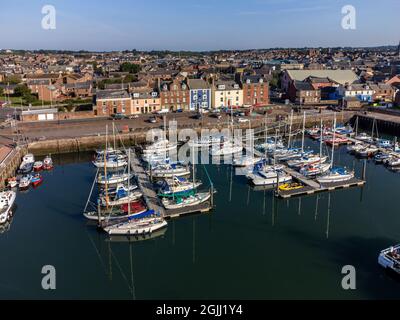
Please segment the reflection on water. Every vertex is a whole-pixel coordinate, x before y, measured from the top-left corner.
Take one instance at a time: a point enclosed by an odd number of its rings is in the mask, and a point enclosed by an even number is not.
[[[285,200],[274,197],[271,189],[256,190],[247,184],[247,179],[226,165],[211,165],[206,167],[218,192],[215,197],[215,208],[211,213],[170,220],[168,228],[147,237],[109,237],[83,218],[82,214],[96,169],[90,164],[91,154],[60,156],[54,171],[44,174],[44,182],[39,188],[17,196],[18,212],[14,217],[8,231],[0,235],[0,274],[8,274],[0,282],[0,298],[61,298],[162,299],[185,298],[229,299],[252,298],[258,299],[297,298],[400,298],[400,283],[386,276],[377,264],[377,256],[380,250],[400,241],[400,222],[396,200],[400,184],[398,175],[371,161],[367,162],[367,185],[363,188],[355,188]],[[46,264],[54,265],[57,271],[57,290],[51,293],[40,289],[41,267]],[[344,291],[341,287],[341,267],[350,264],[357,270],[357,291]],[[349,155],[341,147],[339,164],[355,168],[357,176],[361,175],[363,162]],[[196,176],[206,182],[206,173],[198,166]]]

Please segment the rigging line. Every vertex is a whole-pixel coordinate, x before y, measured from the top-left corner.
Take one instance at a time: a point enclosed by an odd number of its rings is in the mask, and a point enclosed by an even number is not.
[[[126,282],[127,285],[133,296],[134,296],[134,292],[133,289],[130,285],[128,280],[119,263],[112,250],[111,251],[111,247],[110,245],[110,250],[111,254],[115,261],[119,270],[120,270],[122,276]]]
[[[102,258],[100,253],[92,238],[87,229],[86,227],[85,229],[87,236],[88,234],[89,239],[93,246],[101,264],[103,268],[105,274],[108,275],[107,269]]]
[[[93,182],[90,193],[89,194],[85,207],[83,211],[84,212],[86,212],[88,204],[89,204],[91,196],[92,196],[92,194],[97,178],[99,170],[99,168],[97,168],[97,169],[94,180],[93,181]]]

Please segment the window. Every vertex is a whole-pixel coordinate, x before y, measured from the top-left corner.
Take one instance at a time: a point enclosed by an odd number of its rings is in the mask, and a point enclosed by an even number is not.
[[[115,105],[116,107],[117,103],[114,99],[113,104],[114,107]]]
[[[102,102],[103,109],[105,106],[106,108],[106,102]]]
[[[149,103],[147,101],[147,100],[145,100],[145,104]]]
[[[207,94],[204,94],[203,96],[203,100],[207,100]]]
[[[239,97],[236,97],[236,101],[239,101]]]
[[[186,102],[186,98],[184,96],[182,100],[184,104]]]
[[[223,98],[221,96],[220,101],[221,102],[223,102]]]
[[[154,105],[156,102],[156,100],[154,98],[153,101]]]

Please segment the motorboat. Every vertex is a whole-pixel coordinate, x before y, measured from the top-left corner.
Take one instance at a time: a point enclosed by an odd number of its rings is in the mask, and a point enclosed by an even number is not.
[[[358,140],[365,142],[369,142],[369,143],[373,142],[373,138],[369,135],[365,133],[361,133],[357,135],[354,137],[357,141]]]
[[[376,146],[370,145],[368,146],[363,148],[359,150],[355,151],[355,154],[360,157],[370,157],[375,155],[379,150]]]
[[[350,153],[355,153],[366,147],[366,145],[360,142],[358,142],[353,145],[347,146],[347,151]]]
[[[394,246],[392,246],[388,248],[381,251],[378,257],[378,264],[382,266],[385,269],[393,271],[397,274],[400,274],[400,244]]]
[[[391,148],[392,146],[392,144],[390,140],[384,139],[378,139],[376,142],[376,146],[379,148]]]
[[[292,176],[288,174],[281,170],[271,170],[269,171],[256,171],[247,175],[246,177],[250,180],[253,185],[258,186],[276,185],[279,180],[279,184],[288,182],[292,180]]]
[[[296,190],[304,188],[304,187],[301,183],[293,182],[291,183],[285,183],[279,186],[279,190],[282,191],[289,191]]]
[[[7,181],[7,186],[11,188],[14,188],[18,186],[18,182],[16,177],[10,177],[12,178],[8,178]]]
[[[35,159],[33,154],[26,154],[23,158],[19,168],[19,172],[23,174],[27,174],[31,172],[33,170],[34,162],[35,164]]]
[[[340,182],[349,180],[353,178],[354,178],[354,171],[350,172],[344,168],[340,167],[336,167],[332,169],[331,168],[330,172],[317,178],[317,180],[320,184],[327,183]]]
[[[377,163],[383,163],[386,159],[390,158],[390,155],[388,153],[382,152],[378,152],[374,157],[374,161]]]
[[[174,209],[177,209],[191,206],[198,205],[205,202],[210,199],[211,195],[210,192],[204,192],[200,193],[197,193],[193,195],[191,195],[187,197],[165,198],[162,199],[162,203],[166,210]]]
[[[15,201],[16,197],[16,192],[11,190],[6,191],[0,192],[0,224],[6,223],[10,218],[12,214],[12,207]]]
[[[400,166],[400,157],[397,157],[393,156],[386,160],[385,164],[390,167],[395,167]]]

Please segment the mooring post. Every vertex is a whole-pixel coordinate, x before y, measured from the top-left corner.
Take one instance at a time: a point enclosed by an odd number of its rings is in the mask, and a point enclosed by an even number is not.
[[[214,205],[214,190],[213,183],[211,183],[210,190],[210,194],[211,192],[210,196],[212,197],[210,197],[211,203],[211,207],[215,206]]]
[[[100,205],[99,201],[97,205],[98,219],[98,227],[101,227],[101,223],[100,210]]]

